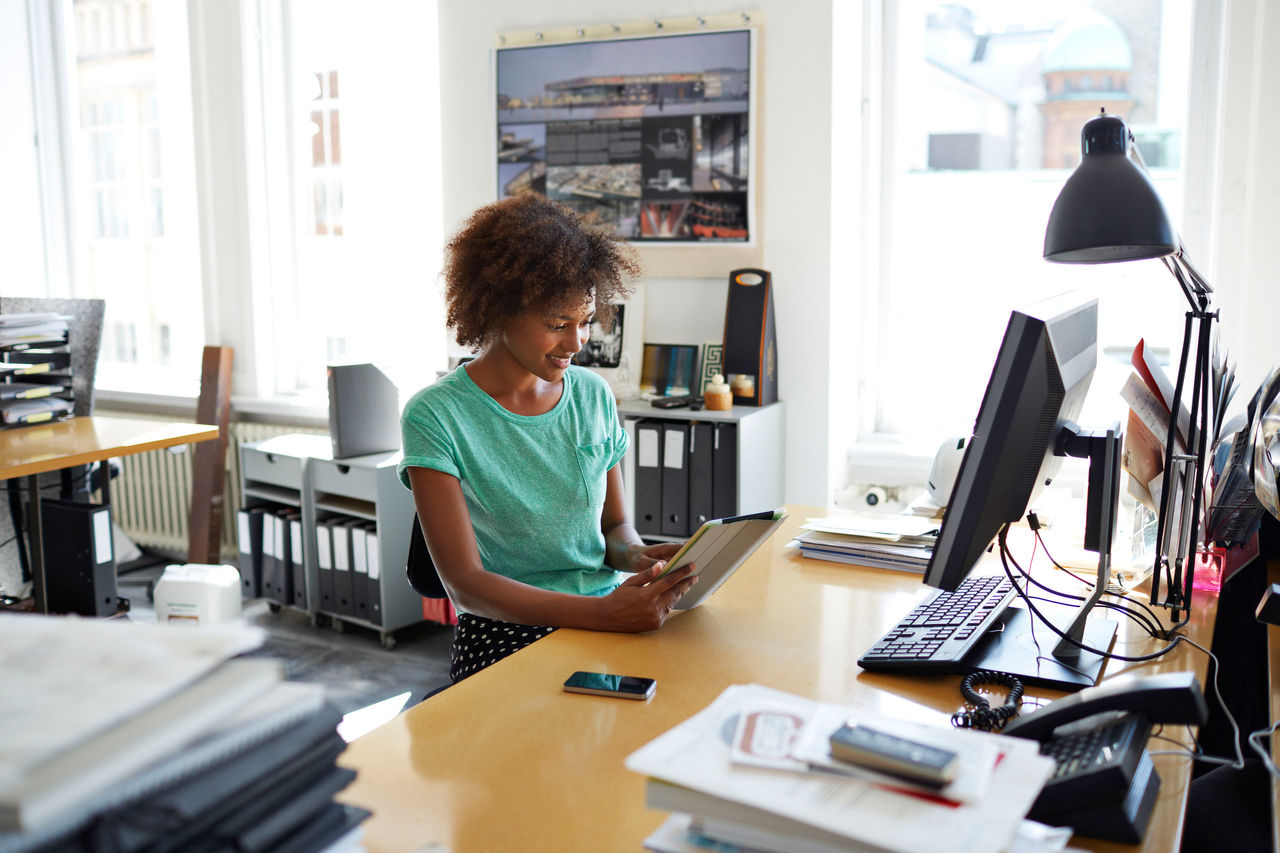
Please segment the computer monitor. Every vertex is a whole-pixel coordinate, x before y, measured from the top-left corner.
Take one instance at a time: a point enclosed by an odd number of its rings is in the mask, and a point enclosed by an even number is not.
[[[1121,433],[1118,424],[1099,432],[1085,433],[1075,426],[1097,363],[1097,300],[1067,293],[1012,312],[955,483],[923,582],[953,591],[972,570],[1005,524],[1015,523],[1025,515],[1038,494],[1056,477],[1065,455],[1090,458],[1090,477],[1084,546],[1099,552],[1099,585],[1064,630],[1078,642],[1102,651],[1108,651],[1116,626],[1107,620],[1086,620],[1089,610],[1103,592],[1109,572],[1109,552],[1115,524]],[[1002,630],[986,638],[966,661],[966,667],[1014,672],[1035,681],[1066,687],[1094,683],[1104,661],[1040,624],[1034,634],[1031,613],[1012,606]],[[1040,644],[1055,645],[1052,661],[1040,653]]]

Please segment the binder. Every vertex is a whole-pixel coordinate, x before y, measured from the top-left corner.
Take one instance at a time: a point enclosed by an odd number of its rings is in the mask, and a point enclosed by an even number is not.
[[[695,422],[690,425],[689,442],[689,532],[695,531],[708,521],[721,517],[714,513],[714,457],[713,453],[714,435],[713,424],[706,422]]]
[[[49,572],[46,582],[47,607],[50,613],[76,613],[87,616],[100,617],[115,615],[118,605],[115,559],[112,538],[110,509],[107,505],[56,499],[41,498],[41,507],[44,520],[42,543],[46,566],[57,566],[57,571]]]
[[[350,530],[348,519],[336,519],[331,522],[330,530],[332,538],[333,560],[333,612],[342,615],[354,615],[353,598],[353,587],[351,563]]]
[[[290,604],[300,609],[309,610],[307,590],[306,586],[305,553],[302,531],[301,513],[291,513],[288,518],[290,550],[291,580],[289,587]]]
[[[640,535],[658,536],[662,534],[662,481],[661,477],[662,427],[660,420],[639,420],[636,426],[635,528]]]
[[[382,625],[381,583],[382,571],[379,538],[376,525],[371,525],[365,538],[366,544],[367,575],[369,611],[369,621],[376,625]]]
[[[636,418],[625,418],[623,424],[627,439],[628,452],[624,456],[622,464],[622,473],[624,485],[624,506],[627,519],[637,519],[635,502],[636,492]]]
[[[713,449],[713,517],[719,518],[737,515],[737,424],[719,423],[715,425]]]
[[[686,423],[662,422],[661,511],[661,531],[662,536],[687,537],[690,532],[688,520],[689,498],[688,453],[687,449],[690,425]]]
[[[257,507],[249,509],[242,509],[237,511],[238,542],[240,555],[239,562],[243,598],[256,598],[260,596],[262,572],[262,541],[264,508]]]
[[[316,523],[318,583],[319,595],[318,610],[330,613],[335,612],[332,530],[332,520],[325,520]]]
[[[352,600],[352,614],[363,620],[367,620],[369,612],[368,590],[367,542],[368,531],[364,524],[354,523],[350,526],[353,593]]]
[[[264,597],[281,604],[286,603],[285,588],[285,575],[287,570],[285,533],[286,525],[283,516],[284,510],[278,510],[264,517],[264,525],[269,524],[271,531],[270,548],[266,542],[266,527],[264,526],[264,580],[262,593]],[[269,563],[271,570],[268,580],[266,569]]]

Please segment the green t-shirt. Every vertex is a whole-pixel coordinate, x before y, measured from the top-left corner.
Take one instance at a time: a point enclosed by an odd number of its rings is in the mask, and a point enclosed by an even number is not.
[[[459,478],[485,569],[540,588],[584,595],[604,595],[616,588],[623,576],[605,565],[605,541],[600,524],[606,489],[606,473],[624,457],[628,439],[619,421],[612,392],[604,379],[584,368],[573,366],[565,373],[562,397],[551,411],[537,416],[521,416],[505,409],[471,380],[463,365],[414,395],[400,416],[404,455],[397,469],[402,482],[408,487],[407,467],[426,467]]]

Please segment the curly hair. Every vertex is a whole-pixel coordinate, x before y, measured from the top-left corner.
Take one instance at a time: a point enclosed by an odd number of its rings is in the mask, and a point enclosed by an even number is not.
[[[590,220],[535,193],[528,192],[477,209],[447,245],[448,256],[444,272],[448,327],[454,329],[459,345],[481,347],[492,341],[508,321],[529,310],[550,310],[595,297],[598,318],[608,323],[616,303],[627,298],[633,290],[630,280],[641,274],[633,249]]]

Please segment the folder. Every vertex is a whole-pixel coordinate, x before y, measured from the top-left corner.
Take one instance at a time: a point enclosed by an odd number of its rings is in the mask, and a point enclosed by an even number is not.
[[[319,600],[317,609],[329,613],[335,612],[332,530],[332,521],[326,520],[316,523],[317,557],[317,569],[319,593]]]
[[[690,424],[678,422],[663,422],[662,428],[661,503],[661,532],[662,536],[685,537],[690,533],[688,521],[689,495],[689,477],[688,440]]]
[[[713,517],[719,518],[737,515],[737,471],[738,457],[736,424],[722,424],[715,424],[713,451]]]
[[[367,582],[369,586],[368,598],[369,606],[369,621],[377,625],[382,625],[381,581],[382,573],[380,542],[376,525],[369,527],[366,537]]]
[[[333,612],[342,615],[354,615],[352,574],[349,519],[334,519],[330,525],[333,553],[333,583],[334,601]]]
[[[639,420],[636,425],[635,527],[640,536],[656,536],[662,534],[662,481],[661,477],[662,445],[662,423],[655,420]]]
[[[367,543],[368,531],[364,524],[354,523],[350,526],[353,592],[352,601],[352,614],[363,620],[367,620],[369,612],[368,590]]]
[[[260,507],[237,510],[238,545],[240,554],[239,568],[242,584],[242,598],[256,598],[260,596],[262,571],[262,538],[264,509]]]
[[[714,425],[707,422],[695,422],[690,425],[689,442],[689,532],[695,531],[708,521],[723,516],[716,516],[714,509],[714,457],[713,453],[714,437]]]
[[[307,609],[304,553],[301,514],[295,511],[285,514],[285,522],[287,541],[287,569],[285,594],[287,599],[286,603],[301,609]]]
[[[285,588],[286,558],[285,541],[286,525],[282,514],[287,510],[279,510],[264,517],[264,540],[265,540],[266,524],[270,526],[272,533],[269,549],[264,541],[264,573],[263,596],[280,604],[286,603]],[[265,570],[269,563],[271,570],[269,579]]]

